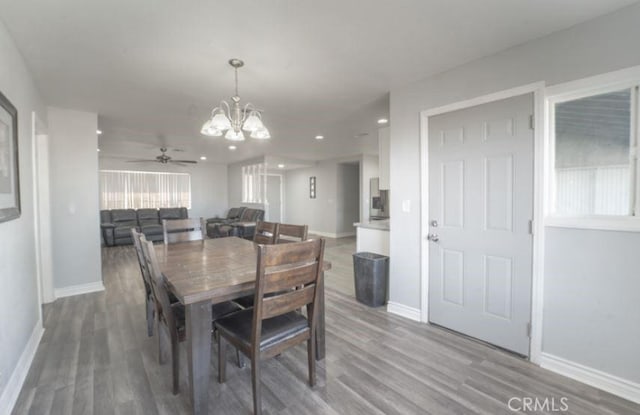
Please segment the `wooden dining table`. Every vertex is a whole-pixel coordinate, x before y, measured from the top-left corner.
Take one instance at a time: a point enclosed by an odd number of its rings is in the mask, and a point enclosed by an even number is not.
[[[156,254],[161,270],[167,281],[169,289],[186,308],[186,337],[190,391],[190,397],[194,414],[208,414],[208,392],[209,386],[212,337],[211,332],[211,304],[227,301],[252,293],[255,287],[257,260],[256,246],[253,242],[236,237],[227,237],[155,246]],[[320,290],[316,339],[316,360],[323,360],[325,355],[324,280],[322,275],[316,289]],[[324,260],[322,271],[330,269],[331,263]]]

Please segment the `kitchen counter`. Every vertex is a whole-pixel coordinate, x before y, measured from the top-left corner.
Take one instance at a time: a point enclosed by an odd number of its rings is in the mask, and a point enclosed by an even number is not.
[[[390,227],[390,221],[391,220],[388,219],[384,220],[376,220],[365,222],[354,223],[354,227],[358,227],[387,231],[389,231]]]
[[[389,219],[384,220],[375,220],[366,222],[354,223],[357,231],[356,248],[357,252],[370,252],[379,254],[389,256],[389,230],[390,226]]]

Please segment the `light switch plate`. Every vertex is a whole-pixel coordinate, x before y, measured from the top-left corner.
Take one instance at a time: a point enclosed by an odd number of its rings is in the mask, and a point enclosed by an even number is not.
[[[411,201],[409,200],[403,200],[402,203],[402,211],[406,213],[410,213],[411,207]]]

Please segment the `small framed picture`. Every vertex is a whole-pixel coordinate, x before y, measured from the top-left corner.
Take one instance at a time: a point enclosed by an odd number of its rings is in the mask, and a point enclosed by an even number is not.
[[[316,178],[315,176],[311,176],[309,179],[309,196],[311,199],[315,199],[316,197]]]
[[[20,217],[20,206],[19,170],[18,165],[18,131],[17,110],[4,95],[0,92],[0,223]]]

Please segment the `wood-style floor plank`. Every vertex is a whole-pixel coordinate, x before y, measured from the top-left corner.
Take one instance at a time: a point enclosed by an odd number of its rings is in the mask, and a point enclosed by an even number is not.
[[[513,355],[439,327],[416,323],[388,313],[382,308],[369,308],[354,300],[352,255],[355,250],[355,238],[327,239],[326,259],[332,262],[332,269],[325,274],[326,294],[327,357],[317,364],[317,384],[312,389],[308,385],[306,346],[297,347],[263,363],[262,373],[264,413],[286,415],[337,414],[509,414],[507,402],[511,397],[569,398],[569,414],[640,414],[639,405],[547,371]],[[18,415],[27,414],[127,414],[187,415],[191,413],[188,391],[186,349],[181,345],[181,395],[171,394],[171,370],[169,364],[159,365],[157,337],[147,337],[143,286],[133,247],[103,248],[103,273],[105,292],[60,299],[44,308],[45,332],[13,412]],[[217,382],[217,350],[214,343],[211,359],[210,412],[218,414],[249,414],[253,411],[249,362],[245,368],[237,368],[234,353],[228,352],[227,381],[222,385]]]

